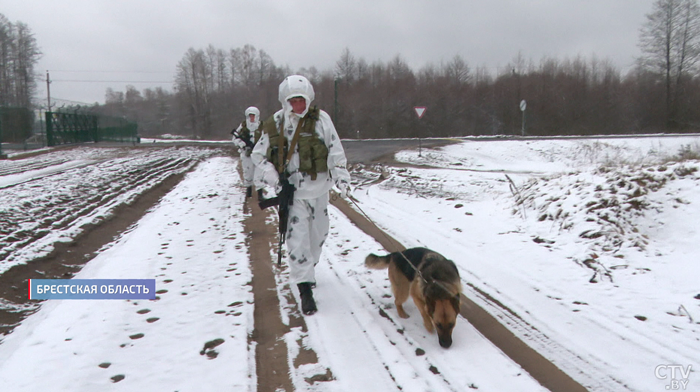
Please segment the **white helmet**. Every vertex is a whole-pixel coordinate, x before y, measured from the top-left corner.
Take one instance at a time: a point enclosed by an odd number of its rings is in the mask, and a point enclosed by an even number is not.
[[[303,97],[306,101],[306,111],[315,97],[314,89],[312,85],[306,77],[299,75],[293,75],[285,78],[279,87],[279,100],[285,109],[292,108],[288,102],[289,99],[295,97]]]
[[[245,119],[247,127],[250,128],[251,124],[255,124],[259,123],[260,112],[258,108],[253,106],[249,107],[245,110]],[[252,113],[255,117],[255,121],[251,122],[249,116]]]

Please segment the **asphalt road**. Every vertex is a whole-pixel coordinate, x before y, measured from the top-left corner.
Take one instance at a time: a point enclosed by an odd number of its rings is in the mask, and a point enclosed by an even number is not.
[[[408,149],[413,149],[426,148],[450,144],[454,141],[450,139],[431,139],[427,140],[421,139],[392,139],[370,140],[353,140],[345,139],[342,142],[349,163],[359,163],[370,164],[376,162],[381,162],[387,160],[393,160],[393,154],[397,151]]]
[[[429,139],[397,139],[359,140],[345,139],[342,141],[346,154],[349,163],[359,163],[370,164],[376,162],[384,162],[393,160],[393,153],[401,150],[412,149],[427,148],[446,145],[465,140],[463,139],[441,138],[433,138]],[[523,137],[515,136],[508,136],[478,137],[470,140],[481,142],[509,140],[577,139],[625,138],[654,137],[674,137],[680,134],[625,134],[623,135],[609,135],[603,136],[599,135],[571,136],[546,136],[548,137],[528,136]],[[684,136],[699,136],[700,134],[696,133],[683,133]]]

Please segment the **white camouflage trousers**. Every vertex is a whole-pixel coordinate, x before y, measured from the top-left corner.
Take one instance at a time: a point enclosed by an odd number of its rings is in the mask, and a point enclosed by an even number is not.
[[[245,150],[241,150],[240,158],[242,167],[243,177],[243,186],[248,187],[253,186],[253,182],[254,176],[255,166],[250,156],[246,156]]]
[[[327,192],[322,196],[315,199],[295,199],[290,207],[286,244],[289,256],[290,276],[290,282],[294,284],[306,282],[316,283],[314,267],[319,262],[323,245],[329,233],[329,219],[328,212],[329,196]]]

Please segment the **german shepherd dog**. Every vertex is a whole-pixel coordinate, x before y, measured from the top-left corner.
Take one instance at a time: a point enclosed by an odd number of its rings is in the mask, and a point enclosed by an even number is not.
[[[388,268],[388,273],[395,299],[395,303],[398,314],[402,319],[410,317],[403,308],[403,304],[408,298],[409,292],[421,314],[425,328],[432,334],[436,328],[440,346],[448,349],[452,343],[452,331],[455,325],[460,303],[460,295],[462,288],[459,273],[454,263],[435,251],[425,248],[411,248],[400,252],[396,252],[383,256],[371,254],[366,257],[365,266],[371,269],[383,269]]]

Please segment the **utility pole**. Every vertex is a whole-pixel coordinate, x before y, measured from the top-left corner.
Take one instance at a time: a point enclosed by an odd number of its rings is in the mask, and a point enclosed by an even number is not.
[[[333,121],[336,127],[338,126],[338,78],[336,77],[334,81],[334,116]]]
[[[46,72],[47,93],[47,98],[48,112],[51,112],[51,105],[50,86],[50,77],[48,69]]]

